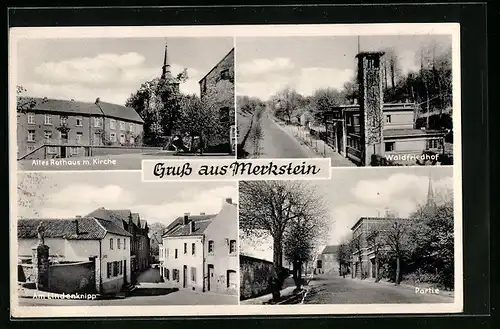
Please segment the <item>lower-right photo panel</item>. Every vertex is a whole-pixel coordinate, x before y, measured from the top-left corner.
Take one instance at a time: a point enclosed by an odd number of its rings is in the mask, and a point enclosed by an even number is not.
[[[456,275],[456,263],[461,261],[456,255],[462,242],[455,237],[460,215],[455,216],[453,167],[421,167],[332,169],[331,180],[289,181],[239,181],[240,284],[240,305],[328,304],[431,304],[430,312],[441,303],[455,303]]]

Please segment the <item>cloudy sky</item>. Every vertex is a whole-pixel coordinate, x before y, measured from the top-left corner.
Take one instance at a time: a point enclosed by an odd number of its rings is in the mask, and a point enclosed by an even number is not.
[[[141,183],[141,172],[65,172],[36,174],[46,178],[35,180],[41,183],[31,186],[29,192],[35,192],[36,196],[32,198],[21,196],[25,202],[33,199],[32,207],[18,207],[18,215],[23,217],[70,218],[79,215],[84,216],[99,207],[104,207],[110,209],[129,209],[134,212],[140,213],[141,217],[151,223],[158,222],[167,225],[174,219],[188,212],[195,214],[202,212],[209,214],[219,212],[225,198],[232,198],[233,202],[237,202],[237,190],[235,182],[187,182]],[[23,187],[32,180],[34,174],[18,173],[18,179]],[[33,207],[38,209],[38,216],[33,213]]]
[[[236,94],[258,97],[265,101],[273,94],[287,86],[295,89],[303,95],[311,95],[316,89],[329,87],[340,89],[346,81],[350,80],[354,75],[356,63],[355,58],[358,47],[358,40],[356,36],[322,37],[262,37],[254,38],[248,37],[236,39]],[[399,63],[403,73],[418,69],[420,65],[419,59],[421,46],[433,44],[437,45],[438,51],[451,47],[451,36],[443,36],[400,35],[398,36],[364,36],[359,38],[360,51],[371,51],[392,48],[397,55]]]
[[[329,232],[328,245],[338,245],[344,238],[350,234],[350,229],[360,217],[384,216],[386,209],[396,212],[399,217],[407,217],[414,211],[419,204],[425,203],[427,195],[429,179],[429,174],[431,175],[432,183],[437,202],[445,190],[453,190],[453,167],[433,167],[431,172],[428,167],[415,167],[393,168],[363,169],[338,169],[332,170],[332,179],[325,181],[318,181],[314,184],[317,188],[317,192],[324,196],[330,209]],[[241,245],[243,252],[255,257],[272,260],[272,250],[271,245],[272,239],[266,241],[250,242],[242,240]]]
[[[161,76],[165,42],[168,41],[168,55],[172,73],[177,74],[187,67],[189,79],[180,87],[182,92],[199,94],[199,80],[215,66],[234,46],[233,37],[202,38],[198,37],[168,38],[107,38],[81,39],[20,39],[17,44],[17,84],[27,89],[27,95],[53,98],[94,102],[98,96],[103,101],[119,104],[124,104],[127,98],[138,89],[143,82]]]

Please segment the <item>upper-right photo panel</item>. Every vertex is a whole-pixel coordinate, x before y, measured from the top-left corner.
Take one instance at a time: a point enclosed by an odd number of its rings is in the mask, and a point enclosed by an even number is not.
[[[236,95],[238,141],[237,158],[330,158],[332,167],[453,165],[453,96],[452,73],[452,35],[390,35],[358,36],[253,37],[236,37]]]

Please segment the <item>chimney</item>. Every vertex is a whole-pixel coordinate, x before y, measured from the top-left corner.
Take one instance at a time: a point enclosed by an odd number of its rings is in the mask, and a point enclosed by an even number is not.
[[[95,101],[95,104],[99,104],[100,103],[100,99],[98,96]]]
[[[227,198],[225,199],[226,203],[232,204],[232,198]]]
[[[191,221],[189,224],[189,233],[192,234],[195,230],[195,221]]]
[[[75,225],[75,232],[77,236],[79,234],[79,230],[78,219],[77,219],[73,220],[73,221]],[[82,218],[79,216],[77,216],[77,218]]]
[[[187,225],[189,221],[189,217],[190,213],[185,213],[184,216],[183,224],[186,225]]]

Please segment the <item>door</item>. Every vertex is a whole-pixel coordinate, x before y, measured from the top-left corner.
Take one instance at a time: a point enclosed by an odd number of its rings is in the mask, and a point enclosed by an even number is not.
[[[66,148],[65,146],[61,146],[61,158],[66,158]]]
[[[208,275],[207,286],[207,290],[210,291],[214,285],[213,281],[214,279],[214,265],[212,264],[208,264]]]
[[[187,286],[187,267],[185,264],[183,267],[183,288],[186,288]]]

